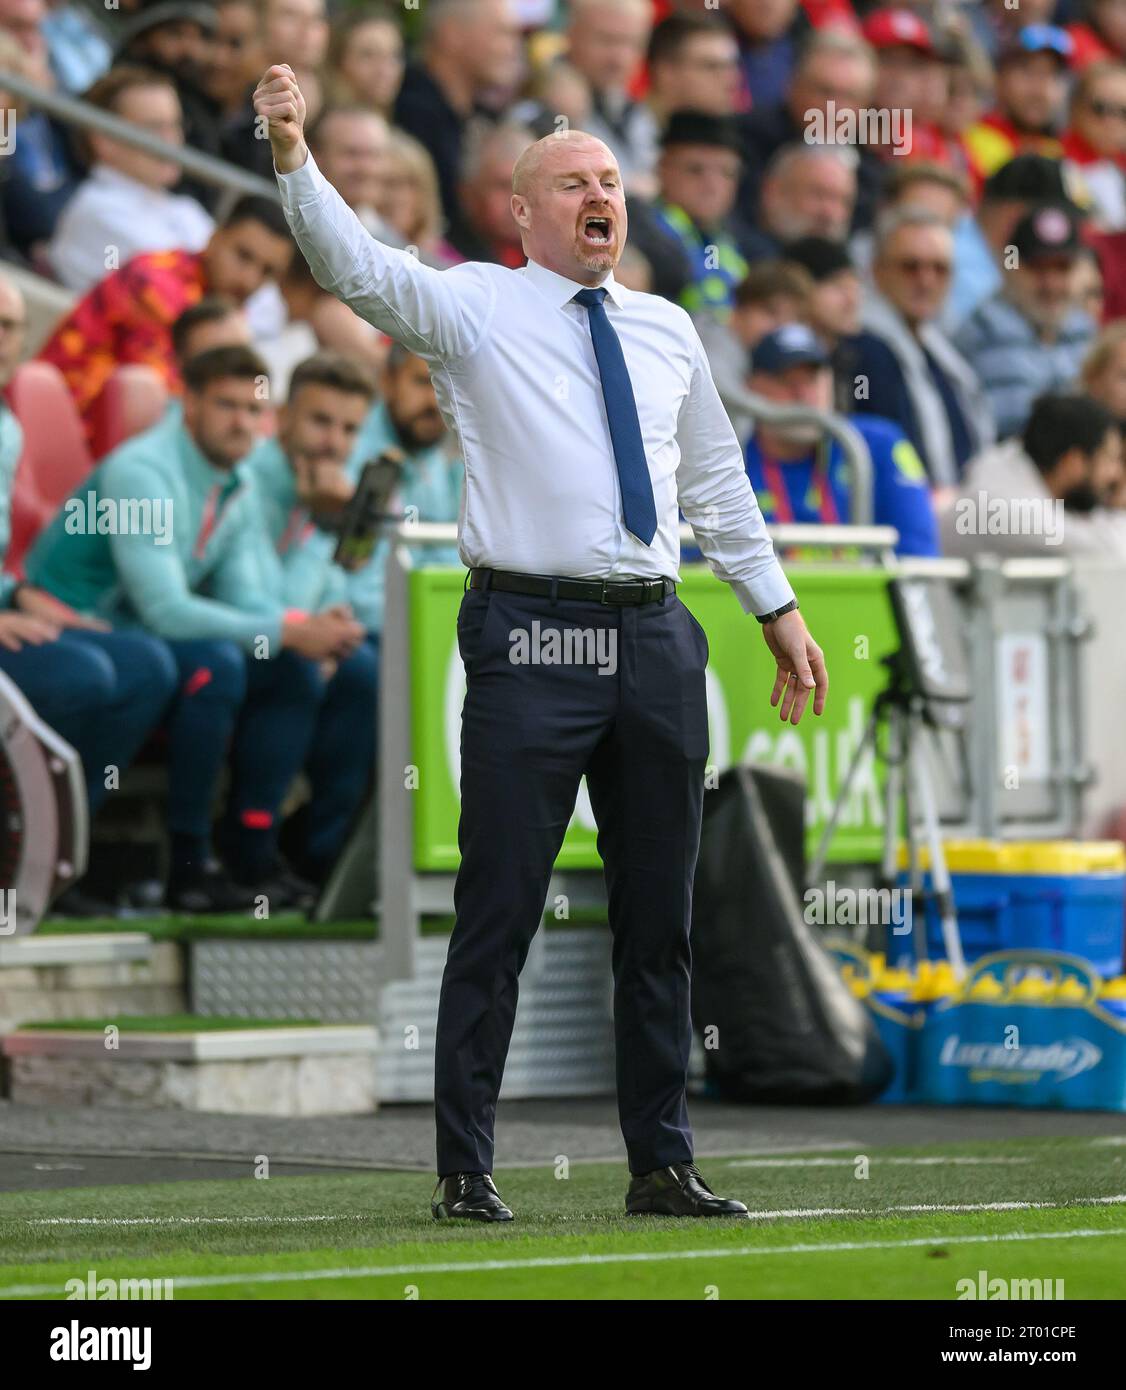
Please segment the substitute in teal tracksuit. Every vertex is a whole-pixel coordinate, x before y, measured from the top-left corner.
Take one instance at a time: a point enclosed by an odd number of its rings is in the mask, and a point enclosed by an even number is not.
[[[290,379],[288,403],[279,411],[277,436],[262,443],[247,462],[256,493],[255,510],[263,528],[263,590],[279,598],[290,612],[308,613],[349,601],[350,577],[332,561],[337,535],[318,524],[318,515],[332,500],[340,504],[355,487],[346,467],[375,391],[375,381],[361,364],[339,353],[321,352],[299,364]],[[292,853],[305,876],[319,882],[327,877],[363,804],[374,775],[378,662],[377,639],[369,635],[347,659],[338,663],[327,682],[305,764],[311,790],[310,802],[298,813]]]
[[[319,614],[302,623],[286,622],[282,600],[263,587],[260,527],[242,460],[254,443],[269,372],[258,355],[246,347],[221,347],[199,354],[185,365],[184,422],[168,418],[114,450],[66,502],[27,558],[28,577],[76,608],[111,620],[116,628],[143,628],[167,640],[179,670],[180,692],[170,715],[169,813],[172,853],[169,903],[186,911],[229,910],[265,893],[273,908],[290,905],[306,893],[276,860],[275,822],[283,795],[305,759],[323,689],[317,661],[353,650],[362,633],[342,615]],[[232,886],[209,854],[212,801],[237,719],[229,810],[235,826],[231,865],[242,889]]]
[[[405,465],[393,507],[396,513],[414,521],[457,523],[465,475],[461,460],[450,458],[449,441],[425,361],[398,344],[393,343],[381,381],[381,400],[368,412],[349,461],[349,470],[357,479],[364,464],[391,446],[405,454]],[[391,543],[381,540],[371,562],[365,569],[347,576],[347,594],[356,616],[368,633],[380,633],[383,624],[385,569]],[[456,544],[411,547],[415,565],[446,565],[463,569]]]
[[[0,627],[3,631],[0,670],[14,681],[40,717],[76,749],[82,760],[91,812],[105,799],[108,779],[128,766],[173,697],[177,675],[168,647],[145,633],[118,633],[99,630],[79,613],[10,574],[0,572]],[[16,469],[24,447],[21,425],[7,405],[0,401],[0,564],[4,560],[10,537],[10,512]]]

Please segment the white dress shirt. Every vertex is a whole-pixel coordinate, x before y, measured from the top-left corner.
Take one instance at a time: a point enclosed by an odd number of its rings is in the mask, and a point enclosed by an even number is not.
[[[656,507],[657,531],[649,546],[625,530],[617,471],[586,309],[569,301],[584,287],[532,262],[521,270],[471,261],[440,272],[372,239],[309,155],[301,169],[277,177],[287,219],[319,285],[428,362],[442,414],[459,441],[466,476],[459,520],[459,551],[463,564],[516,572],[596,578],[679,576],[679,502],[713,571],[732,586],[746,612],[771,612],[793,598],[744,469],[741,449],[718,396],[699,338],[685,310],[659,297],[626,289],[607,276],[606,313],[620,340],[633,388]]]

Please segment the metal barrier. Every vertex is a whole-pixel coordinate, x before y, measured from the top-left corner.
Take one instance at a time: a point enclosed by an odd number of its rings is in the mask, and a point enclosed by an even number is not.
[[[100,132],[164,160],[175,162],[194,178],[229,190],[234,194],[253,194],[281,202],[276,182],[266,180],[235,165],[200,152],[189,146],[171,144],[132,123],[71,96],[43,88],[14,72],[0,69],[0,88],[21,98],[31,106],[41,109],[68,125]]]
[[[736,391],[728,387],[720,387],[721,401],[732,416],[748,416],[755,422],[781,426],[810,423],[819,427],[823,434],[840,443],[850,478],[849,519],[854,526],[872,525],[873,511],[872,463],[867,445],[859,431],[843,416],[797,405],[782,405],[747,390]]]

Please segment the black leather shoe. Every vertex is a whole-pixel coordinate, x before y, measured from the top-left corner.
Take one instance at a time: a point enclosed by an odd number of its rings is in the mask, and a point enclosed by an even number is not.
[[[717,1197],[708,1186],[694,1163],[677,1163],[647,1174],[633,1176],[626,1197],[626,1214],[646,1214],[701,1217],[729,1216],[746,1217],[749,1211],[744,1204],[734,1199]]]
[[[514,1215],[502,1201],[490,1174],[458,1172],[439,1179],[432,1198],[432,1214],[435,1220],[460,1218],[482,1221],[511,1221]]]

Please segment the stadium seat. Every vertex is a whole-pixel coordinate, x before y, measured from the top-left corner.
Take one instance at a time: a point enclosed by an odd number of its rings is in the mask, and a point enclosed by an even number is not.
[[[33,360],[18,367],[6,391],[7,399],[24,432],[24,448],[17,469],[11,502],[11,536],[4,567],[7,572],[22,577],[23,559],[39,532],[76,485],[89,473],[92,465],[81,422],[63,378],[53,365]]]
[[[25,445],[17,480],[17,490],[21,484],[20,474],[29,473],[27,480],[42,500],[54,510],[92,469],[92,461],[85,440],[81,420],[61,373],[51,364],[37,360],[24,363],[15,372],[7,391],[8,400],[23,429]]]
[[[165,409],[169,395],[166,385],[153,369],[139,364],[128,364],[116,368],[95,404],[93,426],[94,458],[100,459],[124,440],[149,428],[158,422]]]

